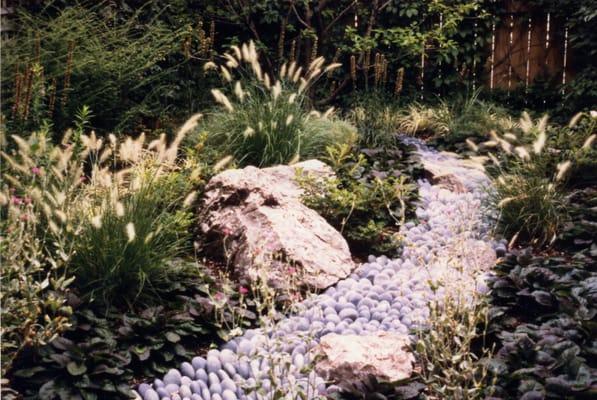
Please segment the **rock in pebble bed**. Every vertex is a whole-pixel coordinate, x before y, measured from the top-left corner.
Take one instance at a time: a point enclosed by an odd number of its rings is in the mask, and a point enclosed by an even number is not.
[[[452,291],[471,293],[485,290],[484,276],[494,264],[497,251],[500,256],[505,250],[505,243],[491,241],[482,202],[488,180],[482,172],[455,156],[434,151],[414,139],[404,139],[415,145],[422,159],[432,161],[434,168],[445,168],[464,190],[452,191],[424,180],[419,182],[420,201],[416,213],[420,223],[409,222],[400,228],[404,240],[404,250],[398,259],[370,256],[367,263],[362,264],[346,279],[297,305],[296,312],[269,328],[249,330],[223,346],[222,350],[211,350],[204,357],[198,356],[180,366],[180,370],[172,369],[161,379],[139,385],[138,392],[144,400],[219,400],[270,399],[278,389],[287,394],[288,398],[299,398],[300,393],[311,399],[327,395],[339,388],[318,375],[312,365],[313,351],[322,337],[329,334],[371,336],[377,332],[408,335],[411,330],[425,323],[429,315],[428,302],[441,299]]]

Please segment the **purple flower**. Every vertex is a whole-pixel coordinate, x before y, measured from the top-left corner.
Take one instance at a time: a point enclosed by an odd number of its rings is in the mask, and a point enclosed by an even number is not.
[[[21,205],[23,201],[21,197],[17,196],[12,196],[11,201],[13,205]]]
[[[31,168],[31,172],[35,175],[39,175],[41,174],[41,170],[40,168],[36,166]]]
[[[244,286],[240,286],[239,288],[239,292],[241,295],[245,295],[248,294],[249,290],[245,287]]]

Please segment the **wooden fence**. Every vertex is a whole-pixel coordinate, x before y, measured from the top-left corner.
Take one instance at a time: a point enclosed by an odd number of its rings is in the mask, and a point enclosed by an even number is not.
[[[558,78],[564,84],[573,76],[572,59],[568,46],[568,31],[563,20],[554,18],[551,14],[538,9],[531,9],[523,2],[519,1],[507,0],[505,6],[506,12],[493,26],[491,48],[491,54],[486,64],[487,79],[485,83],[492,89],[497,88],[511,90],[522,85],[526,87],[537,79]]]

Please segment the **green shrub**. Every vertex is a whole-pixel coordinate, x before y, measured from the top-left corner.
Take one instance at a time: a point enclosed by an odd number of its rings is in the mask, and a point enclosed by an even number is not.
[[[334,169],[337,177],[328,179],[324,183],[299,175],[299,182],[304,191],[303,200],[306,205],[314,209],[345,236],[353,253],[366,256],[372,251],[385,254],[394,254],[400,245],[398,234],[399,227],[412,211],[412,204],[416,197],[416,186],[411,182],[418,169],[410,163],[407,155],[397,148],[392,149],[365,150],[360,153],[355,153],[349,144],[328,147],[328,156],[324,158]]]
[[[213,68],[218,70],[225,83],[229,83],[229,96],[217,89],[212,90],[215,99],[222,107],[209,116],[202,128],[208,135],[207,146],[218,148],[223,155],[232,155],[240,165],[270,166],[322,155],[329,144],[353,140],[354,130],[347,123],[330,119],[331,109],[323,115],[311,110],[308,105],[307,93],[320,76],[338,66],[334,64],[324,67],[324,59],[320,57],[314,60],[305,72],[294,63],[283,65],[277,78],[272,78],[262,70],[253,42],[248,45],[244,43],[241,48],[234,46],[232,53],[225,54],[222,58],[226,63],[218,67],[213,63],[206,64],[206,69]],[[233,74],[239,76],[239,80],[233,80]]]
[[[78,4],[60,9],[49,7],[38,13],[19,12],[16,24],[21,28],[16,35],[2,43],[2,92],[7,101],[3,102],[3,113],[9,118],[11,130],[24,131],[38,127],[43,120],[51,120],[58,133],[66,129],[77,110],[87,104],[94,113],[93,126],[108,130],[120,130],[133,127],[147,119],[160,117],[169,111],[166,101],[180,89],[174,75],[184,58],[178,57],[184,29],[165,25],[157,16],[151,21],[141,21],[140,16],[145,11],[143,7],[123,19],[108,5],[102,3],[90,7]]]

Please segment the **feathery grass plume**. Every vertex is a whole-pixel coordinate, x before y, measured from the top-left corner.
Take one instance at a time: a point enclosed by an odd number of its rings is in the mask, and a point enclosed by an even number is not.
[[[185,122],[178,131],[174,139],[171,144],[167,147],[165,146],[166,140],[165,136],[161,137],[159,143],[164,143],[163,150],[159,152],[158,157],[160,162],[173,164],[176,159],[180,145],[189,132],[190,132],[196,128],[198,124],[198,122],[202,117],[202,113],[196,113],[186,120]]]
[[[128,222],[125,227],[126,233],[128,239],[128,243],[130,243],[134,241],[136,236],[135,226],[132,222]]]
[[[540,154],[544,147],[547,140],[547,136],[545,132],[545,130],[541,130],[537,137],[537,138],[533,143],[532,147],[535,154]]]
[[[233,56],[227,53],[222,56],[227,60],[226,65],[228,68],[233,69],[238,68],[239,66],[239,64],[236,58]]]
[[[555,179],[557,181],[562,181],[571,167],[572,163],[570,160],[565,160],[567,161],[562,162],[557,165],[557,173]]]
[[[285,63],[283,63],[280,70],[279,75],[280,79],[284,79],[286,76],[287,68],[287,64]]]
[[[584,150],[586,150],[590,149],[595,141],[597,134],[592,134],[586,139],[582,146],[583,151]]]
[[[518,140],[517,136],[512,133],[508,132],[509,133],[505,133],[503,136],[510,141],[515,142]]]
[[[243,57],[242,58],[242,53],[239,47],[235,45],[234,45],[230,47],[232,49],[234,53],[234,57],[236,57],[236,60],[241,61]]]
[[[115,204],[115,213],[117,217],[123,217],[125,214],[125,210],[123,205],[122,202],[118,201],[116,201]]]
[[[518,156],[521,160],[525,161],[529,161],[531,157],[530,156],[529,152],[522,146],[518,146],[514,148],[514,151]]]
[[[466,144],[468,145],[471,150],[476,152],[480,149],[479,148],[476,143],[472,140],[468,138],[466,140]]]
[[[293,77],[295,72],[297,68],[297,65],[293,60],[289,65],[287,73],[288,78],[293,81]],[[281,75],[280,75],[282,80],[283,76]]]
[[[584,114],[583,112],[578,112],[580,113],[575,114],[571,120],[569,122],[568,127],[570,128],[574,128],[577,124],[578,122]]]
[[[236,96],[241,102],[243,101],[245,96],[245,92],[243,91],[241,81],[236,81],[234,89],[234,92]]]
[[[244,136],[247,138],[253,136],[255,134],[255,130],[253,128],[249,127],[247,127],[243,133],[243,137]]]
[[[296,83],[301,79],[302,69],[303,69],[302,67],[298,67],[294,72],[292,75],[291,81],[294,83]]]
[[[220,90],[216,89],[212,89],[211,92],[213,96],[216,101],[224,106],[227,110],[231,112],[234,111],[234,108],[229,100]]]
[[[194,203],[197,197],[197,191],[194,191],[185,197],[185,198],[183,202],[183,206],[184,208],[188,208],[192,206]]]
[[[332,63],[324,68],[323,72],[325,73],[329,73],[336,69],[337,69],[343,65],[340,63]]]
[[[232,79],[232,77],[230,73],[226,67],[224,66],[220,66],[221,72],[221,74],[227,82],[230,82]]]
[[[221,170],[230,163],[233,159],[233,157],[231,156],[226,156],[219,161],[213,166],[213,170],[216,172],[217,172]]]
[[[92,226],[96,229],[100,229],[102,226],[102,216],[100,215],[94,215],[90,220]]]
[[[217,69],[217,65],[213,62],[211,61],[204,63],[203,69],[204,71],[208,71],[213,69]]]

